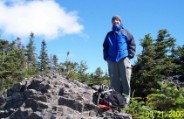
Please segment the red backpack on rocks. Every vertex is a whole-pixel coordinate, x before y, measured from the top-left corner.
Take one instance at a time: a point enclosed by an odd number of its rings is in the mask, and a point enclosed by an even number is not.
[[[125,104],[126,100],[124,96],[120,94],[116,91],[113,89],[109,89],[109,87],[104,84],[102,84],[98,90],[93,95],[93,99],[95,103],[96,104],[97,104],[99,108],[103,108],[107,110],[110,109],[115,109],[124,108],[125,106]]]

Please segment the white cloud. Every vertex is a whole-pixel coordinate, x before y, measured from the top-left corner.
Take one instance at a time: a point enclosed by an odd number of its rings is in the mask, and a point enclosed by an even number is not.
[[[74,12],[67,12],[57,3],[53,0],[45,0],[41,1],[35,0],[31,1],[21,0],[4,0],[0,2],[0,30],[7,34],[8,34],[20,37],[28,37],[31,32],[35,33],[35,35],[39,36],[43,36],[47,38],[55,38],[61,35],[72,34],[76,34],[80,33],[83,29],[83,25],[78,22],[79,18],[77,15],[77,12],[73,11]]]

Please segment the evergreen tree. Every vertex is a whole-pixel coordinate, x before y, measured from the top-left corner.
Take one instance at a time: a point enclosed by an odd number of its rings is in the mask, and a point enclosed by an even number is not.
[[[148,33],[142,41],[141,39],[141,44],[143,48],[142,55],[141,53],[138,57],[138,60],[134,67],[133,68],[132,82],[133,93],[137,96],[145,97],[149,94],[153,92],[153,89],[161,87],[158,85],[158,81],[162,81],[175,74],[174,72],[177,68],[179,66],[175,64],[173,60],[173,52],[172,52],[175,46],[175,39],[171,37],[170,38],[170,34],[168,34],[167,30],[159,30],[157,39],[154,41]]]
[[[53,55],[53,59],[54,71],[56,72],[58,68],[58,57],[55,55]]]
[[[175,110],[175,111],[177,110],[184,111],[183,106],[184,108],[184,98],[183,91],[184,93],[184,88],[180,88],[178,89],[176,85],[172,82],[168,81],[161,81],[163,82],[159,82],[160,88],[161,89],[157,89],[156,88],[155,93],[153,93],[148,95],[148,99],[147,102],[149,106],[156,110],[167,111]]]
[[[0,51],[6,51],[8,49],[9,43],[7,40],[1,39],[0,40]]]
[[[49,60],[47,52],[47,46],[45,40],[43,40],[41,44],[41,49],[39,59],[40,59],[39,66],[40,71],[44,72],[48,72],[49,70]]]
[[[154,72],[155,64],[156,66],[155,62],[154,57],[156,53],[153,45],[153,40],[150,34],[146,34],[144,39],[141,39],[141,46],[143,47],[142,54],[138,55],[138,59],[134,67],[133,66],[133,71],[131,83],[133,84],[131,84],[134,94],[132,95],[144,97],[146,96],[146,94],[150,93],[150,90],[152,87],[156,82],[155,80],[159,77],[157,77],[157,72]]]
[[[173,62],[173,49],[175,49],[175,39],[171,37],[169,33],[168,33],[166,29],[162,30],[160,30],[158,34],[158,38],[156,39],[156,43],[154,44],[155,46],[155,53],[156,51],[155,58],[156,64],[157,64],[155,68],[160,71],[160,74],[166,78],[174,75],[176,73],[174,72],[178,67],[179,66],[174,63],[176,62]]]
[[[179,77],[179,81],[180,81],[184,82],[184,45],[182,46],[178,46],[178,47],[175,51],[174,53],[176,65],[177,64],[180,66],[175,70],[176,72],[176,76]]]
[[[8,51],[9,47],[7,46],[9,46],[9,42],[5,40],[1,39],[0,40],[0,91],[3,91],[5,90],[6,84],[6,77],[5,72],[6,74],[5,69],[6,69],[4,64],[6,63],[6,55]],[[1,95],[2,92],[0,92]]]
[[[22,81],[25,76],[25,60],[24,51],[23,49],[19,49],[14,45],[15,41],[11,42],[13,43],[9,43],[9,42],[4,40],[0,40],[0,62],[0,79],[2,84],[0,88],[2,89],[5,88],[5,89],[9,87],[14,83],[17,82]]]
[[[78,63],[76,62],[66,61],[65,64],[66,71],[65,69],[66,73],[66,75],[68,79],[70,78],[75,80],[79,79],[79,76],[77,71]]]
[[[56,55],[50,55],[50,66],[51,70],[53,73],[56,72],[57,67],[58,63],[58,59]]]
[[[87,63],[85,61],[81,61],[78,68],[78,72],[82,74],[86,73],[85,72],[88,68]]]
[[[20,69],[24,69],[25,71],[26,65],[26,58],[25,53],[26,55],[26,50],[25,50],[23,45],[22,44],[20,37],[16,37],[18,38],[15,40],[15,47],[19,49],[20,65],[21,63],[22,65],[21,64]]]
[[[94,73],[94,74],[91,75],[90,81],[87,81],[91,83],[88,85],[92,85],[90,86],[95,85],[101,85],[101,84],[106,82],[104,82],[105,78],[103,76],[103,72],[101,68],[102,67],[97,67]]]
[[[78,66],[78,72],[79,78],[81,82],[87,82],[88,76],[85,74],[87,73],[85,73],[88,68],[87,63],[85,61],[81,61],[79,65]]]
[[[53,63],[55,67],[58,65],[58,57],[55,55],[53,55]]]
[[[103,73],[102,69],[100,68],[102,67],[97,67],[97,69],[96,69],[94,74],[95,74],[96,77],[102,77]]]
[[[27,52],[26,50],[27,54],[26,52],[27,60],[27,65],[28,69],[31,69],[36,67],[36,56],[34,42],[34,33],[31,33],[30,36],[29,42],[26,48],[27,48]]]
[[[16,47],[19,49],[23,48],[23,47],[20,37],[17,37],[16,41],[15,39]]]

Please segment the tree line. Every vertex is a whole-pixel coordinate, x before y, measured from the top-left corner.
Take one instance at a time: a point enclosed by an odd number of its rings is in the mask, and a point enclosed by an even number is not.
[[[62,62],[60,62],[59,64],[57,55],[50,55],[50,57],[49,57],[47,49],[47,45],[45,40],[42,41],[41,44],[40,54],[38,56],[36,53],[36,48],[34,43],[34,39],[35,39],[34,33],[30,33],[29,40],[28,44],[25,46],[22,45],[21,38],[17,37],[17,39],[10,42],[8,40],[0,38],[0,90],[3,91],[13,85],[14,83],[19,82],[26,78],[32,77],[36,75],[44,75],[50,73],[59,73],[63,75],[68,79],[73,79],[78,80],[84,83],[91,85],[102,83],[105,79],[106,78],[107,80],[107,72],[105,76],[100,66],[99,68],[98,66],[94,73],[88,74],[90,73],[85,73],[88,68],[86,61],[77,62],[73,62],[69,60],[68,61],[69,52],[67,52],[66,59],[66,61]]]
[[[172,110],[179,111],[183,111],[184,105],[184,88],[183,90],[184,82],[184,45],[180,44],[181,46],[176,45],[176,39],[171,36],[166,29],[159,30],[156,38],[152,38],[151,34],[146,34],[143,39],[140,40],[140,44],[142,48],[142,52],[137,55],[137,60],[134,64],[132,68],[132,78],[131,80],[132,98],[130,106],[126,111],[130,112],[134,116],[138,118],[145,118],[146,111],[168,111]],[[38,57],[35,52],[34,39],[35,36],[32,32],[30,35],[29,42],[25,48],[21,43],[21,39],[18,38],[10,43],[6,40],[0,38],[0,90],[2,91],[13,85],[15,82],[19,82],[27,77],[31,77],[37,75],[45,75],[49,73],[59,73],[66,77],[66,79],[78,80],[89,85],[89,86],[98,85],[103,84],[101,83],[109,84],[109,78],[107,73],[104,73],[100,67],[97,67],[94,73],[85,73],[88,68],[86,61],[77,62],[73,62],[68,59],[70,52],[66,52],[66,61],[58,63],[58,58],[55,54],[48,58],[47,49],[47,45],[44,39],[41,44],[40,54]],[[158,119],[158,115],[153,115],[157,116]]]

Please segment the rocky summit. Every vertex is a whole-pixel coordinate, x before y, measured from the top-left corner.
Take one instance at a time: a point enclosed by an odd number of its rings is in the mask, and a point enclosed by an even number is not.
[[[46,76],[34,76],[36,77],[26,79],[19,83],[14,84],[11,88],[6,91],[0,98],[0,118],[3,119],[131,119],[131,115],[121,112],[115,111],[117,110],[100,111],[93,101],[93,93],[95,92],[94,88],[88,86],[75,80],[68,80],[61,75],[57,74],[54,74]]]

